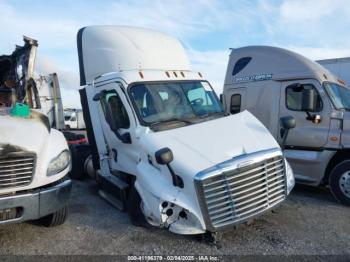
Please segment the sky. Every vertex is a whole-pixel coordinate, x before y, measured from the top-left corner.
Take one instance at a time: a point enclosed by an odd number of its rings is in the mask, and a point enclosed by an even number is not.
[[[36,62],[36,72],[41,74],[58,73],[65,107],[81,107],[78,93],[79,85],[79,73],[76,43],[76,33],[82,27],[90,25],[125,25],[149,28],[169,34],[179,39],[185,47],[194,70],[199,71],[209,80],[217,92],[221,93],[230,49],[250,45],[271,45],[289,49],[300,53],[314,60],[350,56],[350,0],[344,0],[226,0],[191,0],[102,0],[98,1],[82,0],[41,1],[37,0],[0,0],[0,54],[11,54],[16,44],[22,45],[22,36],[26,35],[40,41]]]

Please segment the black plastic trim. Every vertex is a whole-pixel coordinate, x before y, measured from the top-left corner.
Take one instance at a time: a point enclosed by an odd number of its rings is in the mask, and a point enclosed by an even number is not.
[[[85,74],[83,56],[82,45],[82,41],[83,33],[86,27],[80,28],[77,34],[77,47],[79,64],[80,80],[80,85],[82,86],[86,85],[86,78]]]
[[[286,148],[284,149],[292,150],[296,150],[311,151],[315,151],[319,152],[324,151],[339,151],[340,149],[335,148],[319,147],[311,147],[295,146],[288,145],[284,147]]]
[[[91,119],[87,97],[85,88],[79,90],[81,102],[83,113],[83,117],[86,125],[86,129],[87,135],[89,142],[90,147],[91,145],[91,151],[93,166],[95,170],[101,169],[100,168],[100,161],[95,137]]]

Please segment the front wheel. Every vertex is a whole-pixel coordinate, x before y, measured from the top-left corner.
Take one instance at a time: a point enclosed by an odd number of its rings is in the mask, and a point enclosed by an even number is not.
[[[51,214],[41,218],[38,221],[38,223],[46,227],[52,227],[57,226],[63,224],[66,220],[68,216],[68,207],[66,206],[61,209]]]
[[[129,193],[127,201],[127,211],[130,219],[133,225],[135,226],[147,228],[151,228],[151,226],[147,221],[142,211],[142,200],[140,196],[135,187],[132,187]]]
[[[350,160],[347,160],[340,163],[331,171],[329,179],[329,185],[332,193],[337,200],[341,203],[345,205],[350,206]]]

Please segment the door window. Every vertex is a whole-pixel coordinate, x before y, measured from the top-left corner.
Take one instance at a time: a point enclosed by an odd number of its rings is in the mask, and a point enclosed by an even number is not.
[[[110,126],[112,130],[115,130],[120,128],[127,129],[130,127],[130,122],[126,109],[123,104],[118,94],[114,90],[106,93],[101,101],[101,105],[107,122]]]
[[[239,94],[235,94],[231,96],[231,100],[230,113],[233,114],[239,113],[241,110],[241,95]]]
[[[316,104],[316,106],[314,112],[320,112],[322,109],[322,100],[314,85],[310,84],[303,84],[302,86],[297,88],[293,85],[289,86],[286,87],[286,106],[289,110],[296,111],[303,111],[302,108],[302,102],[303,90],[307,89],[311,89],[315,90],[314,95],[314,100]]]

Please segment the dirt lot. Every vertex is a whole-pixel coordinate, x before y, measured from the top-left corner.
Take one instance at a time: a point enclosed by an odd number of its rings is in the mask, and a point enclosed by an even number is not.
[[[334,201],[328,190],[324,189],[298,186],[286,202],[274,213],[267,214],[248,226],[244,225],[223,235],[220,248],[208,244],[193,237],[176,235],[163,230],[149,230],[132,226],[126,213],[118,211],[97,195],[97,186],[91,181],[74,181],[74,189],[70,204],[70,215],[68,220],[64,225],[49,229],[28,223],[0,226],[0,254],[15,254],[19,255],[38,254],[115,254],[142,254],[146,255],[159,254],[165,255],[198,254],[214,254],[221,255],[228,254],[241,255],[272,254],[284,255],[299,254],[312,254],[316,255],[335,254],[350,255],[350,208],[342,206]]]

